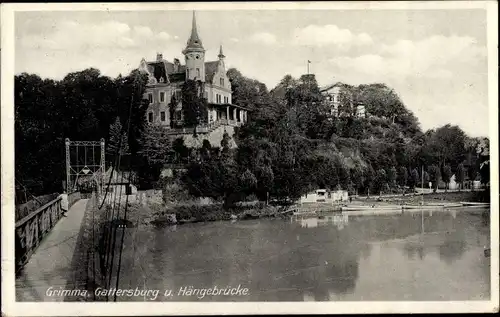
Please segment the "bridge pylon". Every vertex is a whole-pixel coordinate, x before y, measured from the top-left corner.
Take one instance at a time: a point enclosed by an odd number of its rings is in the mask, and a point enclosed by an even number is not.
[[[105,169],[105,141],[102,137],[99,141],[71,141],[68,137],[65,140],[66,164],[66,190],[68,193],[76,191],[81,180],[87,180],[87,187],[96,182],[96,189],[98,193],[102,193],[104,189]]]

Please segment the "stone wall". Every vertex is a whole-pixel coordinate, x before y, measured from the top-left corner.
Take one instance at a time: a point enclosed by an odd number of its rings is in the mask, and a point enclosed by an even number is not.
[[[237,146],[234,140],[234,126],[220,126],[216,128],[216,129],[209,133],[199,133],[197,137],[198,138],[194,138],[192,132],[189,133],[172,135],[172,140],[173,140],[179,137],[183,138],[186,146],[189,147],[199,148],[203,145],[203,140],[207,139],[213,147],[220,147],[223,137],[225,130],[231,138],[230,146],[233,148]]]

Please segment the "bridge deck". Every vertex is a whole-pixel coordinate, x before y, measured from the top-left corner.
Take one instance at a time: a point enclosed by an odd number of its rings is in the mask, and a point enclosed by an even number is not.
[[[16,301],[63,301],[65,296],[47,296],[47,290],[51,287],[56,290],[79,288],[76,285],[72,286],[68,286],[68,281],[71,281],[72,272],[72,268],[71,264],[85,210],[87,199],[81,199],[74,204],[67,213],[67,217],[63,217],[54,227],[50,233],[44,239],[34,253],[18,278],[16,278]]]

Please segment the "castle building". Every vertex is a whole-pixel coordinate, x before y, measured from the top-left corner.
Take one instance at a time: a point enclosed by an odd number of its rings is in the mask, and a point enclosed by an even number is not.
[[[158,53],[155,61],[147,62],[143,57],[138,70],[148,75],[148,81],[144,97],[150,101],[146,114],[147,122],[161,125],[170,128],[178,129],[183,127],[182,95],[181,95],[182,85],[188,80],[198,81],[202,83],[203,97],[208,101],[207,117],[208,122],[203,122],[206,127],[217,125],[234,127],[242,124],[247,121],[247,109],[236,105],[232,103],[231,84],[226,74],[225,57],[221,44],[219,51],[218,59],[213,61],[205,61],[205,49],[198,32],[195,13],[193,12],[191,35],[183,52],[185,64],[181,64],[180,60],[176,58],[171,62],[164,59],[162,54]],[[173,100],[175,105],[171,104]]]

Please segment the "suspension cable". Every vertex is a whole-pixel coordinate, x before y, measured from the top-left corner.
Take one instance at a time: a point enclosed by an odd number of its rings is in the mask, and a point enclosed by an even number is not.
[[[120,250],[118,263],[116,283],[116,287],[118,290],[120,275],[122,259],[123,245],[124,244],[125,228],[127,226],[123,226],[122,231],[122,233],[120,245]],[[131,101],[129,109],[129,115],[127,125],[127,139],[129,136],[131,124],[131,118],[132,108],[134,101],[134,95],[136,86],[135,85],[136,83],[134,78],[133,87],[133,91],[131,99]],[[128,201],[128,196],[127,194],[124,213],[124,223],[125,223],[127,219]],[[131,186],[131,177],[132,173],[130,167],[130,159],[129,161],[129,166],[128,185]],[[114,301],[116,302],[117,297],[115,292]]]

